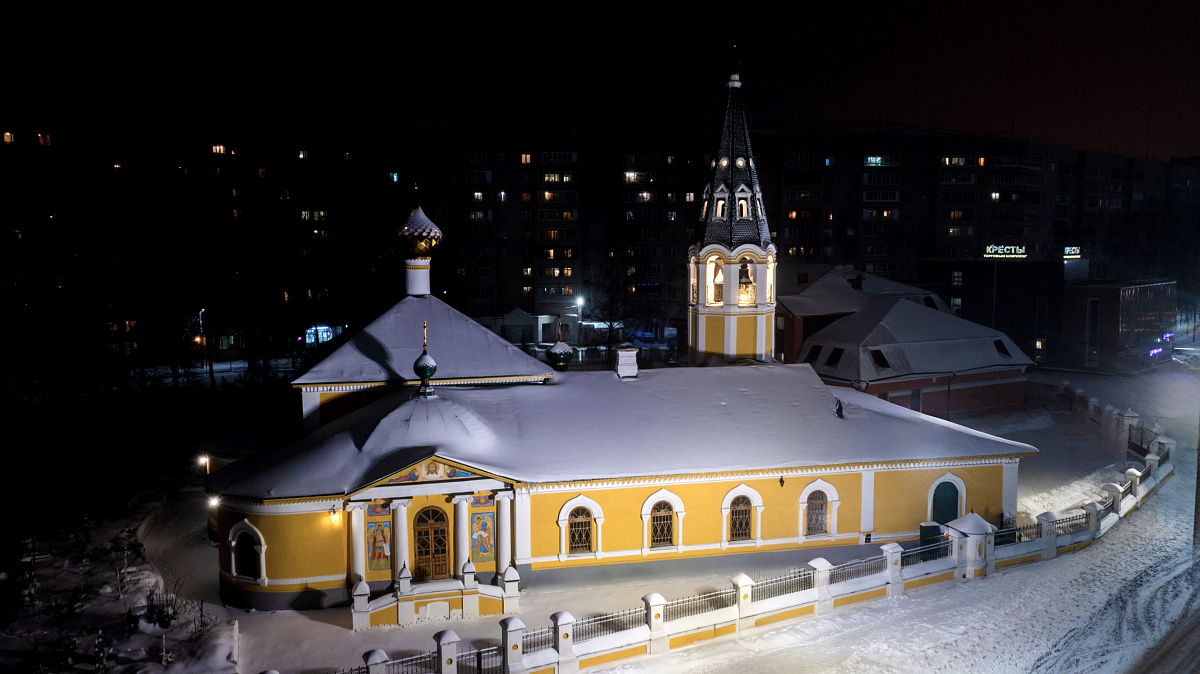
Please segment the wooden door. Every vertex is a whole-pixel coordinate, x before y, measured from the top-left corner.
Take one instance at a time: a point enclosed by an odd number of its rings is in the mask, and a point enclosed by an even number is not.
[[[414,532],[416,556],[412,579],[418,581],[445,579],[450,577],[450,561],[447,520],[444,511],[436,507],[427,507],[418,512],[414,524]]]

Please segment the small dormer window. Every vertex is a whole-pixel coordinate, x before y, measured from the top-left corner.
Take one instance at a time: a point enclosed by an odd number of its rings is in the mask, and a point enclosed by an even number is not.
[[[707,214],[707,208],[708,202],[706,199],[703,203],[702,208],[701,219],[705,218]]]
[[[721,158],[720,163],[721,167],[727,167],[730,161],[726,158]]]
[[[738,217],[743,219],[749,217],[748,212],[748,203],[746,199],[738,199]]]
[[[735,162],[737,167],[739,168],[743,168],[744,167],[746,162],[744,158],[737,158],[736,162]]]
[[[715,218],[725,218],[725,199],[718,199],[716,203],[716,209]]]

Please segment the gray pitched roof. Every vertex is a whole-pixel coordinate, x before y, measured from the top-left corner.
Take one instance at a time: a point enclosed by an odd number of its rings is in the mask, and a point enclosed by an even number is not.
[[[719,152],[714,159],[713,178],[704,194],[709,206],[704,216],[705,231],[701,246],[716,243],[731,249],[747,243],[766,247],[770,242],[770,234],[765,213],[762,207],[761,194],[746,122],[740,77],[734,73],[729,82],[729,96]],[[738,217],[736,193],[743,186],[750,190],[747,218]],[[727,190],[725,214],[718,219],[716,212],[716,194],[722,186]]]
[[[553,373],[552,369],[433,296],[410,296],[403,299],[365,327],[352,335],[331,353],[294,380],[294,384],[307,385],[329,383],[404,382],[418,379],[411,366],[422,352],[422,321],[428,321],[429,335],[428,352],[438,363],[437,376],[433,381],[452,379],[472,380],[549,378]]]

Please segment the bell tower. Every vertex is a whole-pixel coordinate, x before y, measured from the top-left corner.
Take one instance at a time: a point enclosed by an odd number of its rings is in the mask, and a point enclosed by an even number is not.
[[[729,91],[725,121],[719,151],[711,163],[712,179],[704,189],[702,211],[703,239],[688,249],[690,293],[688,306],[689,363],[698,364],[716,356],[730,362],[740,358],[768,360],[773,350],[776,268],[776,247],[772,244],[745,118],[740,76],[734,72],[727,84]]]

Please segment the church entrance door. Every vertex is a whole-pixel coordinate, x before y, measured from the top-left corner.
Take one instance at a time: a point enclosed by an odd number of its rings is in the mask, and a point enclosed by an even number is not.
[[[450,577],[450,563],[447,518],[444,512],[439,508],[430,506],[417,513],[414,524],[415,549],[416,555],[413,581],[419,581],[445,579]]]

